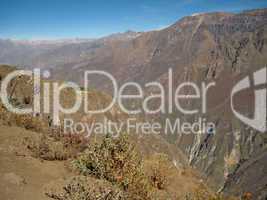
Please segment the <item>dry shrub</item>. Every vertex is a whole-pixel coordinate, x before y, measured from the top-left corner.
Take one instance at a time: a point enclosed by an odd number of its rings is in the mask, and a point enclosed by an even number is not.
[[[7,122],[8,117],[9,119],[8,113],[2,103],[0,101],[0,120],[1,124],[8,125]]]
[[[130,143],[128,137],[123,134],[117,138],[113,138],[108,135],[104,138],[102,142],[88,147],[88,149],[74,162],[75,166],[79,169],[82,174],[87,175],[92,175],[98,178],[107,180],[112,183],[117,185],[125,191],[126,191],[130,199],[150,199],[151,187],[147,178],[144,174],[141,157],[135,150],[134,146]]]
[[[31,138],[28,137],[24,139],[24,142],[29,150],[33,153],[33,157],[40,158],[46,160],[65,160],[73,156],[72,155],[71,149],[66,148],[60,141],[54,141],[54,139],[43,134],[44,135],[39,135],[35,137],[31,137]]]
[[[45,125],[43,121],[37,117],[35,117],[31,115],[27,114],[28,115],[23,115],[11,114],[10,119],[9,119],[11,123],[16,125],[17,126],[24,128],[28,130],[31,130],[37,132],[43,132],[45,128]]]
[[[248,192],[245,192],[242,196],[242,198],[240,199],[245,200],[252,200],[253,198],[253,197],[252,193]]]
[[[61,138],[58,138],[64,145],[65,146],[69,148],[76,149],[76,154],[80,152],[82,152],[87,148],[89,140],[82,134],[65,134],[61,135]]]
[[[156,188],[157,189],[162,190],[166,189],[169,183],[169,180],[168,173],[171,169],[173,167],[171,162],[169,160],[167,155],[165,154],[158,154],[160,153],[153,155],[150,159],[145,162],[145,169],[147,176],[148,176],[152,186]]]
[[[10,112],[6,109],[4,105],[0,102],[0,120],[3,121],[3,125],[16,126],[29,130],[37,132],[48,133],[50,132],[50,129],[47,122],[40,116],[34,116],[31,114],[18,114]]]
[[[47,123],[46,125],[45,121],[38,117],[34,117],[33,115],[29,114],[18,114],[10,112],[6,109],[4,105],[0,102],[0,120],[1,120],[3,125],[16,126],[20,127],[37,132],[47,132],[48,128]]]
[[[0,102],[0,122],[4,125],[13,125],[27,129],[39,133],[43,134],[36,134],[37,138],[26,139],[28,149],[29,149],[33,152],[33,156],[39,158],[47,160],[65,160],[68,158],[75,157],[79,152],[83,151],[86,147],[88,142],[86,138],[82,135],[64,134],[60,127],[49,127],[48,121],[40,117],[36,117],[29,114],[22,115],[18,115],[13,113],[8,112],[4,106]]]
[[[52,190],[47,192],[46,193],[47,196],[53,199],[60,200],[97,200],[95,199],[102,200],[124,200],[128,199],[125,195],[123,191],[119,188],[104,180],[96,179],[88,177],[78,176],[77,177],[71,178],[68,182],[63,188],[62,192]]]
[[[48,160],[65,160],[69,158],[75,157],[79,152],[83,151],[86,147],[88,142],[83,135],[63,134],[60,127],[49,127],[46,121],[40,117],[35,117],[29,114],[25,115],[19,115],[8,112],[1,104],[0,106],[0,122],[5,125],[13,125],[27,129],[36,132],[36,137],[32,138],[27,138],[25,141],[27,146],[33,153],[34,157],[43,159]]]

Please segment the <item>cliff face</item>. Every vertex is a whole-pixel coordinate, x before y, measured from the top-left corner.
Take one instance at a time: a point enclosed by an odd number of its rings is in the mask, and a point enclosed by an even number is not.
[[[186,42],[185,46],[189,45],[189,56],[191,60],[187,62],[185,71],[180,71],[176,70],[177,76],[185,73],[184,80],[199,82],[205,80],[209,81],[213,80],[216,81],[216,86],[212,89],[208,95],[208,112],[206,116],[208,119],[214,121],[216,125],[216,135],[212,136],[208,135],[200,136],[184,136],[178,137],[177,143],[184,151],[188,156],[189,162],[204,174],[211,184],[211,186],[217,190],[235,194],[249,191],[262,198],[266,195],[266,185],[262,183],[267,181],[266,174],[266,133],[260,133],[243,124],[232,113],[230,106],[230,94],[233,87],[238,81],[255,71],[266,66],[266,48],[267,36],[266,23],[267,15],[266,10],[247,12],[237,15],[227,15],[223,14],[205,15],[195,16],[193,19],[187,18],[172,27],[178,30],[181,26],[190,22],[193,24],[188,34],[190,39]],[[253,118],[254,93],[249,89],[239,94],[234,100],[240,112]],[[197,105],[191,102],[192,106]],[[261,170],[254,170],[257,168]]]
[[[265,198],[267,180],[266,171],[267,162],[266,157],[267,138],[266,133],[260,133],[239,121],[233,114],[230,105],[230,96],[232,88],[241,79],[266,66],[267,62],[267,9],[243,12],[239,14],[223,13],[213,13],[196,15],[184,18],[166,29],[144,33],[139,33],[127,38],[115,37],[73,45],[69,44],[44,54],[40,54],[32,60],[32,66],[38,66],[38,62],[46,68],[53,62],[53,71],[56,78],[73,80],[82,83],[82,73],[86,70],[95,69],[109,72],[121,83],[128,81],[135,81],[142,84],[152,81],[159,81],[167,88],[167,77],[168,69],[172,67],[174,74],[174,87],[186,81],[191,81],[199,84],[203,81],[207,82],[216,81],[216,86],[211,88],[208,93],[208,101],[206,118],[216,124],[216,135],[182,135],[175,137],[175,143],[186,155],[190,164],[200,171],[214,189],[228,193],[241,194],[247,191],[260,198]],[[249,117],[253,117],[254,108],[254,91],[249,89],[237,95],[234,100],[237,110]],[[110,85],[104,83],[103,79],[98,77],[91,80],[95,87],[105,90],[110,90]],[[192,121],[202,115],[186,116],[176,112],[172,117],[179,117],[186,121]],[[184,104],[190,108],[201,106],[198,101],[188,101]],[[55,62],[60,55],[64,62]]]
[[[82,72],[87,69],[103,69],[113,74],[121,84],[126,81],[136,81],[140,83],[157,80],[167,87],[167,74],[168,68],[172,68],[174,72],[174,86],[178,85],[185,81],[192,81],[196,83],[215,81],[217,85],[208,92],[208,112],[205,117],[216,124],[216,135],[193,135],[187,136],[183,135],[176,138],[176,144],[187,156],[190,164],[200,171],[214,189],[228,193],[241,194],[247,191],[256,196],[263,197],[266,190],[266,159],[263,155],[266,151],[266,133],[260,133],[240,122],[233,114],[230,107],[230,98],[231,90],[236,83],[247,75],[260,69],[267,64],[267,10],[256,10],[235,15],[226,13],[203,14],[184,18],[175,24],[164,30],[145,33],[130,41],[107,43],[105,47],[98,49],[92,57],[85,64],[78,67],[79,71]],[[235,101],[239,111],[251,117],[253,116],[254,94],[252,90],[247,90],[236,97]],[[176,117],[183,118],[187,121],[192,121],[199,116],[183,116],[177,112]],[[56,72],[60,76],[72,69],[63,67]],[[197,102],[191,101],[186,103],[192,108],[201,105]],[[102,84],[102,80],[94,80],[98,87],[109,88]],[[250,181],[255,179],[250,176],[259,177],[260,181]],[[77,76],[71,76],[72,79],[77,80]],[[248,168],[249,173],[245,172],[244,168]],[[255,170],[258,166],[263,170]]]

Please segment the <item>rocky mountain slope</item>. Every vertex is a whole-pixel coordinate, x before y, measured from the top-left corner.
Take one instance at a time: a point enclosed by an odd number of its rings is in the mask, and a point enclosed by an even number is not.
[[[216,81],[216,86],[210,89],[207,96],[208,102],[206,118],[216,124],[216,135],[205,134],[199,135],[177,135],[172,142],[187,156],[189,164],[201,172],[203,176],[214,190],[224,192],[228,194],[241,194],[245,192],[251,192],[256,198],[265,199],[267,190],[266,185],[267,180],[266,171],[267,162],[266,157],[267,138],[266,133],[261,133],[245,125],[234,116],[230,106],[230,96],[232,88],[241,79],[266,66],[267,62],[267,9],[247,11],[238,14],[226,13],[212,13],[202,14],[186,17],[167,28],[162,30],[136,34],[132,37],[107,39],[102,39],[86,43],[65,45],[29,58],[31,67],[37,66],[50,69],[56,79],[72,80],[82,84],[83,74],[85,70],[97,69],[109,72],[121,83],[129,81],[135,81],[142,84],[152,81],[158,81],[167,88],[168,81],[167,77],[168,69],[172,67],[174,74],[174,88],[185,81],[191,81],[200,85],[203,81],[207,82]],[[254,94],[253,90],[248,89],[235,98],[238,110],[248,116],[253,117]],[[92,78],[92,82],[96,88],[109,91],[111,86],[99,78]],[[193,121],[202,115],[190,116],[185,116],[175,111],[172,118],[181,118],[185,121]],[[188,101],[184,104],[190,108],[195,108],[200,106],[199,102],[193,101]],[[1,57],[0,62],[8,62],[8,57]],[[167,114],[155,120],[161,120]]]
[[[0,63],[3,64],[15,65],[23,67],[32,68],[53,68],[59,65],[62,65],[70,63],[80,62],[87,59],[88,55],[92,54],[95,50],[104,46],[106,42],[119,41],[126,41],[136,37],[140,34],[132,31],[128,31],[124,33],[111,34],[112,35],[98,39],[73,39],[51,40],[22,40],[0,39]]]
[[[267,10],[255,10],[239,14],[215,13],[186,17],[164,30],[145,33],[138,37],[127,42],[112,44],[98,50],[89,60],[75,68],[75,74],[68,75],[74,65],[67,65],[57,68],[55,72],[59,76],[65,76],[72,80],[79,80],[82,76],[78,73],[90,69],[101,69],[110,72],[119,82],[132,81],[143,83],[156,80],[167,86],[167,68],[172,68],[175,74],[174,85],[177,86],[185,81],[192,81],[196,83],[215,81],[217,85],[208,92],[208,112],[205,116],[216,124],[216,135],[177,136],[177,147],[182,149],[189,159],[190,164],[202,172],[212,187],[216,190],[239,194],[249,190],[256,196],[262,197],[266,196],[266,158],[261,155],[266,154],[266,133],[259,133],[240,122],[233,114],[230,108],[230,94],[233,87],[239,80],[265,66],[267,62],[266,48],[267,40]],[[253,91],[247,90],[235,99],[241,112],[252,117],[254,100]],[[253,173],[242,173],[242,168],[247,165],[254,173],[253,177],[260,177],[262,181],[251,182]],[[186,121],[193,121],[198,116],[183,116],[177,112],[176,117],[184,117]],[[199,106],[198,102],[187,102],[190,108]],[[102,87],[103,80],[93,80],[96,86]],[[262,170],[255,170],[259,165]],[[256,163],[251,160],[257,158]]]
[[[213,197],[213,193],[206,187],[204,182],[196,171],[189,167],[182,152],[173,145],[166,142],[161,136],[129,134],[129,139],[107,137],[103,135],[93,135],[86,137],[82,134],[69,134],[63,131],[60,126],[52,126],[47,119],[47,115],[42,112],[37,115],[20,115],[9,112],[0,102],[0,173],[1,187],[0,191],[3,198],[12,199],[82,199],[86,194],[86,199],[93,199],[101,197],[115,200],[117,195],[122,199],[129,199],[128,195],[136,197],[131,199],[140,199],[144,194],[149,199],[154,199],[153,195],[158,199],[175,198],[184,199],[188,195],[195,195],[195,192],[204,192],[203,195]],[[12,81],[8,89],[8,94],[12,94],[9,99],[13,104],[21,108],[32,106],[33,87],[29,77],[23,76]],[[70,116],[61,116],[60,118],[70,117],[75,120],[91,123],[93,121],[102,121],[105,117],[112,121],[126,120],[127,116],[121,113],[118,108],[114,107],[112,112],[89,116],[80,111]],[[96,107],[99,102],[108,100],[108,95],[94,91],[90,91],[91,106]],[[0,84],[6,75],[17,68],[0,64]],[[69,90],[62,93],[61,101],[64,106],[68,106],[74,95]],[[128,184],[132,175],[138,185]],[[97,173],[102,173],[101,169],[110,176],[98,176]],[[93,163],[92,167],[82,164],[89,161]],[[89,173],[94,165],[95,169],[89,174],[82,173],[85,169]],[[96,158],[89,156],[92,152],[96,151]],[[104,158],[107,153],[111,155]],[[78,169],[83,170],[79,174]],[[145,185],[138,184],[148,184],[147,189]],[[97,144],[102,142],[101,147]],[[119,167],[123,164],[123,168]]]
[[[266,165],[266,158],[261,154],[266,154],[266,134],[258,132],[246,126],[235,117],[230,108],[230,92],[234,85],[245,76],[265,66],[267,62],[266,48],[267,40],[267,9],[244,12],[239,14],[223,13],[209,13],[186,17],[164,30],[148,32],[128,41],[111,41],[89,53],[82,62],[66,64],[53,69],[57,78],[64,77],[71,80],[81,82],[83,71],[93,69],[109,71],[121,84],[127,81],[134,81],[143,84],[149,81],[159,81],[167,87],[167,70],[172,67],[174,74],[174,87],[185,81],[192,81],[196,83],[215,81],[217,86],[209,90],[208,97],[208,111],[206,118],[216,123],[216,136],[210,136],[178,136],[176,141],[178,148],[182,149],[189,159],[190,164],[200,170],[214,188],[215,190],[239,193],[250,191],[259,196],[264,196],[266,191],[266,177],[265,173]],[[242,113],[252,116],[254,99],[252,90],[248,90],[235,99]],[[263,179],[257,182],[252,187],[250,175],[245,173],[240,177],[242,166],[249,163],[250,169],[256,168],[256,164],[249,160],[257,158],[263,170],[255,170],[255,175]],[[103,89],[110,89],[108,85],[103,85],[103,80],[97,78],[92,80],[96,87]],[[184,117],[186,121],[193,121],[198,116],[183,116],[177,112],[176,117]],[[231,185],[232,189],[227,188],[229,182],[235,182],[242,178],[242,183]],[[198,102],[187,102],[190,108],[200,106]]]

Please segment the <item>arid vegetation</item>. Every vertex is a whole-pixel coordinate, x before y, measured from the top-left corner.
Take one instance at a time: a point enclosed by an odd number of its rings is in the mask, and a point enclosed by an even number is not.
[[[0,104],[0,124],[4,126],[14,126],[35,132],[30,136],[23,137],[21,143],[30,153],[33,158],[46,161],[65,161],[68,165],[69,171],[74,176],[68,177],[59,190],[50,190],[45,192],[46,196],[52,199],[59,200],[93,200],[97,199],[104,200],[122,200],[126,199],[141,200],[167,199],[190,200],[221,200],[226,198],[216,195],[211,191],[202,183],[197,182],[187,183],[186,181],[190,179],[196,179],[191,173],[186,174],[186,169],[181,169],[174,164],[168,155],[161,153],[156,153],[149,155],[143,156],[128,134],[123,134],[118,137],[113,137],[110,135],[106,135],[96,138],[94,142],[82,135],[76,135],[63,133],[62,129],[58,126],[52,126],[47,116],[35,115],[18,115],[8,112],[4,106]],[[29,98],[23,98],[24,104],[28,104]]]
[[[103,141],[98,144],[89,147],[78,159],[74,161],[75,165],[83,175],[91,175],[97,178],[106,180],[113,184],[117,185],[130,196],[134,199],[149,199],[150,195],[151,186],[147,178],[144,173],[141,157],[135,150],[133,145],[128,140],[126,135],[122,135],[117,138],[113,138],[110,136],[106,136]]]

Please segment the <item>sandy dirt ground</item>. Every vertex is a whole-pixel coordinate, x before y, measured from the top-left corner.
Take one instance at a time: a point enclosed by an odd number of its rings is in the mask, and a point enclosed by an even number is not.
[[[45,200],[49,199],[45,194],[45,188],[51,183],[59,179],[66,179],[69,175],[69,173],[64,166],[64,162],[52,161],[44,161],[31,157],[29,151],[28,153],[23,144],[23,137],[29,137],[36,133],[24,130],[24,129],[13,127],[0,126],[0,200]]]

